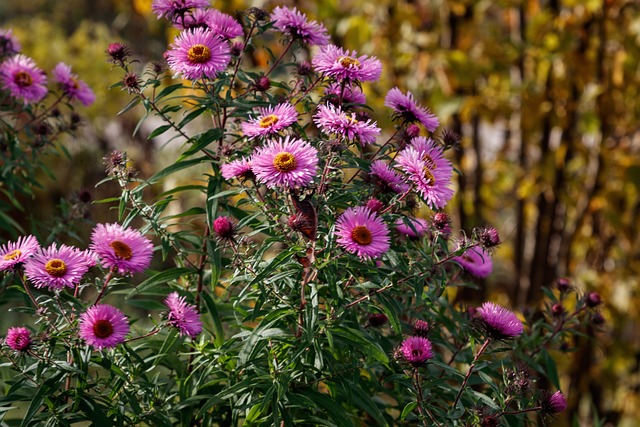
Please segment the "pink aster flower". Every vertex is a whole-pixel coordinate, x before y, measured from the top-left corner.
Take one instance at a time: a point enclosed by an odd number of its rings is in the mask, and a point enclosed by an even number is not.
[[[152,7],[153,12],[157,15],[158,19],[162,17],[172,20],[178,17],[184,16],[189,10],[196,8],[204,8],[209,6],[210,0],[153,0]]]
[[[21,51],[21,46],[19,42],[13,34],[12,29],[0,29],[0,57],[11,56],[16,54]]]
[[[420,238],[425,235],[425,234],[428,229],[428,225],[427,221],[421,218],[412,218],[406,217],[404,218],[399,218],[396,222],[396,229],[398,233],[411,239],[416,239]]]
[[[79,283],[86,272],[89,270],[90,266],[82,252],[76,248],[64,245],[58,247],[54,244],[46,248],[41,248],[30,258],[26,260],[24,265],[26,277],[33,283],[36,288],[48,287],[51,290],[60,290],[66,287],[73,287]]]
[[[90,307],[87,311],[80,316],[79,325],[79,335],[89,345],[99,350],[106,348],[112,348],[123,342],[130,329],[128,320],[120,310],[110,305],[103,304]]]
[[[230,180],[234,178],[243,179],[251,179],[256,178],[252,170],[252,163],[250,158],[243,158],[235,160],[225,164],[221,165],[220,169],[222,175],[225,179]]]
[[[256,150],[252,157],[252,169],[259,181],[265,183],[269,188],[280,187],[287,187],[291,188],[307,186],[312,183],[317,173],[318,157],[316,149],[301,139],[291,138],[287,136],[270,142]]]
[[[8,242],[0,247],[0,271],[14,269],[20,266],[40,248],[40,245],[34,236],[31,235],[27,236],[22,236],[18,238],[17,242]]]
[[[164,302],[169,309],[167,320],[168,324],[178,329],[181,336],[184,335],[188,335],[192,338],[195,338],[202,330],[202,322],[195,306],[185,303],[185,297],[180,297],[176,291],[167,296]]]
[[[405,339],[401,344],[400,351],[403,359],[410,364],[415,367],[421,366],[425,364],[427,360],[433,357],[432,343],[427,338],[420,336],[412,336]]]
[[[375,160],[370,167],[370,175],[375,178],[376,184],[384,190],[389,189],[396,193],[403,193],[409,190],[410,186],[403,181],[402,177],[398,174],[382,160]]]
[[[361,206],[347,209],[338,219],[336,223],[336,227],[337,243],[344,247],[347,252],[355,254],[361,258],[367,260],[372,258],[376,258],[388,251],[390,244],[389,230],[383,220],[366,207]]]
[[[343,85],[337,82],[333,82],[325,90],[325,95],[333,95],[327,99],[327,102],[337,105],[341,104],[340,100],[345,103],[356,104],[366,104],[366,97],[359,86],[352,84],[347,84]]]
[[[12,327],[7,330],[7,335],[5,339],[5,343],[12,349],[16,351],[26,351],[30,347],[31,343],[31,334],[30,330],[24,327]]]
[[[271,21],[274,22],[274,27],[280,31],[291,36],[294,39],[299,39],[303,42],[312,45],[325,46],[330,42],[330,38],[325,27],[321,24],[314,21],[308,21],[306,15],[298,11],[297,8],[290,9],[286,6],[280,7],[274,9],[271,15]]]
[[[497,304],[490,302],[484,302],[480,308],[477,308],[476,312],[487,334],[491,337],[497,339],[503,339],[514,338],[522,334],[524,329],[522,323],[513,312]]]
[[[197,28],[207,28],[214,32],[220,38],[228,40],[240,36],[244,34],[242,26],[231,16],[223,13],[216,9],[206,8],[198,8],[193,10],[182,18],[174,21],[174,26],[179,29],[183,30]]]
[[[54,68],[52,72],[54,80],[59,84],[62,89],[64,94],[69,97],[70,100],[79,100],[83,105],[88,106],[92,104],[95,101],[96,97],[94,93],[85,82],[79,80],[77,75],[72,73],[69,65],[59,62]]]
[[[31,58],[21,54],[18,54],[9,58],[0,64],[0,84],[4,90],[8,90],[13,97],[23,100],[25,104],[37,102],[43,99],[48,94],[46,75],[35,63]]]
[[[377,58],[364,55],[358,56],[356,51],[346,51],[334,45],[327,45],[313,58],[312,63],[314,67],[317,71],[337,80],[364,81],[375,81],[379,79],[382,71],[382,64]]]
[[[215,9],[210,9],[209,16],[206,22],[210,29],[221,38],[226,39],[230,39],[244,35],[243,26],[231,16]]]
[[[276,134],[297,121],[298,114],[294,106],[287,102],[264,108],[258,107],[258,116],[242,123],[242,131],[251,139],[260,136],[266,136]]]
[[[565,411],[567,407],[567,401],[565,396],[561,391],[557,391],[551,395],[547,393],[542,403],[542,407],[545,412],[549,414],[558,414]]]
[[[176,37],[167,54],[167,62],[176,75],[180,75],[184,78],[190,80],[196,80],[206,77],[213,79],[220,72],[227,68],[231,58],[230,49],[228,42],[218,37],[211,29],[197,28],[190,30],[186,30]]]
[[[326,134],[338,134],[343,136],[350,140],[358,140],[362,146],[375,142],[376,138],[381,133],[381,129],[376,126],[376,122],[372,122],[371,120],[363,121],[358,120],[355,113],[347,113],[343,111],[341,107],[332,105],[318,105],[318,112],[314,115],[313,119],[317,126]]]
[[[463,267],[463,269],[473,276],[479,278],[486,278],[491,274],[493,266],[490,254],[487,251],[480,247],[474,247],[466,250],[462,255],[451,258]]]
[[[430,110],[417,104],[412,93],[408,91],[405,96],[396,86],[388,92],[386,96],[384,105],[393,109],[395,114],[406,122],[411,123],[418,122],[422,123],[429,132],[433,132],[439,125],[439,120]]]
[[[153,245],[151,241],[145,237],[137,230],[129,228],[125,228],[118,224],[115,223],[111,224],[98,224],[92,231],[90,249],[97,254],[101,264],[104,268],[112,268],[116,270],[121,274],[131,274],[141,272],[148,268],[150,264],[153,252]]]
[[[451,163],[444,156],[441,148],[435,145],[432,140],[421,137],[417,137],[412,140],[411,145],[400,152],[396,159],[398,164],[415,186],[417,191],[430,207],[436,209],[440,209],[444,207],[453,196],[454,192],[450,187],[453,170]]]

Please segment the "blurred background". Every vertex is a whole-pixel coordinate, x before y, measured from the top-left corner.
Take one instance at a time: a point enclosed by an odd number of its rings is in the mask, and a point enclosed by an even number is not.
[[[275,5],[295,6],[326,26],[336,44],[378,57],[385,64],[381,81],[365,86],[369,105],[381,107],[387,91],[395,86],[411,92],[440,117],[442,124],[463,136],[460,149],[450,154],[459,171],[456,198],[448,207],[457,227],[467,231],[489,223],[499,230],[503,243],[494,257],[495,273],[475,290],[467,291],[459,298],[471,301],[493,300],[523,310],[540,302],[543,287],[552,287],[558,278],[568,277],[580,291],[598,291],[603,297],[604,326],[586,328],[584,336],[569,344],[578,351],[557,355],[570,408],[554,425],[580,425],[637,426],[640,422],[640,297],[638,293],[640,265],[640,61],[640,3],[636,0],[375,0],[311,0],[266,2],[233,0],[212,2],[212,6],[232,15],[254,5],[270,12]],[[78,216],[80,238],[89,234],[93,221],[115,221],[116,215],[106,206],[89,202],[120,195],[116,185],[94,186],[105,177],[103,157],[115,149],[126,149],[142,179],[175,159],[170,149],[160,149],[160,142],[146,140],[153,127],[152,120],[135,138],[131,136],[142,110],[116,115],[129,100],[128,93],[109,87],[123,76],[107,62],[105,50],[110,42],[125,42],[142,64],[159,60],[177,32],[151,13],[151,0],[0,0],[0,28],[12,28],[23,48],[44,70],[51,70],[57,62],[64,61],[97,92],[97,103],[81,111],[83,123],[75,138],[63,141],[71,156],[50,156],[44,160],[56,178],[42,176],[43,187],[22,201],[26,211],[15,213],[15,219],[29,231],[28,220],[47,223],[65,216]],[[391,129],[387,110],[377,107],[375,118],[382,129]],[[3,240],[12,237],[7,230],[0,230]],[[255,57],[258,64],[267,58]]]

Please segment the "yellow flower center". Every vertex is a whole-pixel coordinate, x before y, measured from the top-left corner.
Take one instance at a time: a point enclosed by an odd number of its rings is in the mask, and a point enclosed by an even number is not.
[[[3,258],[5,261],[18,259],[22,253],[19,249],[17,249],[4,255]]]
[[[297,164],[295,157],[291,153],[287,152],[281,152],[274,157],[273,164],[276,170],[280,172],[289,172],[295,169]]]
[[[46,263],[45,267],[45,271],[49,274],[54,277],[60,277],[64,276],[67,270],[67,267],[63,260],[57,259],[51,259]]]
[[[436,185],[436,181],[435,177],[432,172],[428,167],[424,167],[423,170],[424,177],[427,181],[427,184],[431,186],[435,186]]]
[[[431,156],[430,156],[426,153],[422,155],[422,160],[427,163],[427,164],[430,169],[436,169],[437,166],[436,163]]]
[[[357,243],[361,245],[369,245],[372,241],[372,235],[370,231],[367,227],[363,226],[357,226],[353,228],[351,234],[351,238]]]
[[[211,53],[210,49],[206,46],[201,44],[194,44],[188,51],[188,58],[190,62],[195,63],[201,64],[202,63],[206,63],[211,57]]]
[[[95,336],[99,338],[106,338],[110,336],[113,332],[113,327],[111,323],[107,320],[102,319],[96,321],[93,326],[93,331]]]
[[[31,86],[33,82],[32,76],[28,73],[23,71],[20,71],[15,74],[14,79],[15,84],[16,84],[21,87],[24,87]]]
[[[131,247],[124,243],[116,240],[108,244],[113,248],[113,249],[117,257],[124,260],[129,260],[132,256],[132,251]]]
[[[353,57],[343,56],[338,61],[343,67],[348,68],[360,68],[361,65],[359,61]]]
[[[262,128],[267,128],[276,124],[279,120],[277,116],[272,114],[264,117],[259,121],[259,126]]]

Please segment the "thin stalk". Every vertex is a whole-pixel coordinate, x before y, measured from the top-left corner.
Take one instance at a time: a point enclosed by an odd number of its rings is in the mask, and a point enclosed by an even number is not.
[[[487,338],[487,339],[483,344],[474,358],[464,379],[460,389],[457,395],[453,404],[453,408],[455,408],[467,384],[469,378],[479,358],[483,353],[486,349],[491,341],[491,338]]]

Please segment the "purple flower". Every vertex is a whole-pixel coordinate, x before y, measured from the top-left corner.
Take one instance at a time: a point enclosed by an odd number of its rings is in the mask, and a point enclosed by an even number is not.
[[[16,351],[26,351],[30,347],[31,343],[31,334],[30,330],[24,327],[12,327],[7,330],[7,335],[5,339],[5,343],[12,349]]]
[[[396,222],[396,229],[400,234],[405,236],[411,239],[417,239],[422,237],[426,232],[428,228],[427,221],[421,218],[413,218],[406,217],[402,218],[398,218]]]
[[[341,107],[332,105],[318,105],[318,110],[313,119],[317,126],[326,134],[338,134],[350,140],[357,140],[363,145],[375,142],[376,137],[380,135],[381,129],[376,126],[376,122],[371,123],[371,120],[363,121],[358,120],[355,113],[344,113]]]
[[[13,34],[12,29],[0,29],[0,57],[11,56],[16,54],[21,51],[21,46],[18,40]]]
[[[112,348],[123,342],[130,329],[128,321],[122,312],[115,307],[108,305],[96,305],[91,307],[84,313],[80,316],[79,325],[79,335],[89,345],[99,350],[106,348]]]
[[[62,245],[58,247],[54,244],[46,248],[41,248],[30,258],[25,261],[24,267],[27,278],[33,283],[36,288],[48,287],[51,290],[60,290],[66,287],[73,287],[78,284],[84,275],[91,267],[82,251],[70,246]]]
[[[18,54],[9,58],[0,65],[0,83],[3,89],[8,90],[12,96],[23,100],[25,104],[37,102],[43,99],[48,94],[46,74],[38,67],[32,59],[22,54]]]
[[[100,260],[101,265],[105,268],[112,268],[116,270],[121,274],[131,274],[141,272],[148,268],[153,254],[153,245],[151,241],[145,237],[137,230],[129,228],[124,228],[118,224],[115,223],[111,224],[98,224],[92,231],[90,249],[95,252]]]
[[[243,26],[231,16],[215,9],[209,9],[209,16],[206,22],[210,29],[221,38],[226,39],[230,39],[244,35]]]
[[[301,139],[291,138],[287,136],[278,140],[271,141],[265,146],[258,148],[252,156],[252,168],[258,180],[266,184],[269,188],[280,187],[294,188],[307,186],[313,182],[317,172],[318,159],[317,150]]]
[[[244,34],[242,26],[231,16],[216,9],[206,8],[199,8],[191,10],[190,14],[186,14],[183,19],[174,20],[174,26],[179,29],[208,28],[220,38],[228,40],[240,36]]]
[[[220,72],[226,69],[231,59],[229,43],[220,38],[212,30],[200,28],[183,31],[175,40],[167,54],[167,62],[176,75],[180,75],[184,78],[190,80],[196,80],[206,77],[213,79]]]
[[[232,239],[235,233],[235,228],[233,223],[229,217],[222,216],[215,219],[213,225],[215,233],[222,239]]]
[[[326,100],[326,101],[335,105],[341,104],[340,100],[345,103],[356,104],[366,104],[366,97],[359,86],[351,84],[342,85],[341,83],[335,82],[329,85],[325,90],[325,95],[333,95]]]
[[[389,189],[394,192],[399,193],[403,193],[409,190],[410,186],[403,181],[402,177],[398,174],[382,160],[375,160],[370,167],[370,175],[376,179],[376,184],[384,190]]]
[[[0,247],[0,271],[5,270],[14,269],[20,266],[40,248],[40,245],[34,236],[30,235],[28,236],[22,236],[18,238],[17,242],[8,242]]]
[[[62,89],[64,94],[69,97],[70,100],[79,100],[83,105],[88,106],[92,104],[95,101],[96,97],[94,93],[85,82],[79,80],[77,75],[72,73],[69,65],[59,62],[52,71],[54,80],[59,84]]]
[[[491,274],[493,266],[490,254],[487,251],[480,247],[474,247],[466,250],[462,255],[451,258],[463,267],[463,269],[473,276],[479,278],[486,278]]]
[[[298,114],[294,106],[287,102],[265,108],[258,108],[259,115],[241,124],[242,130],[250,139],[260,136],[266,136],[276,134],[283,129],[289,126],[297,121]]]
[[[565,395],[560,391],[556,391],[555,393],[546,396],[546,397],[542,403],[542,407],[544,411],[550,414],[557,414],[565,411],[567,407],[567,401]]]
[[[280,7],[274,9],[271,15],[271,21],[274,22],[274,27],[280,31],[291,36],[294,39],[299,39],[303,42],[312,45],[325,46],[330,42],[330,38],[324,26],[316,21],[308,21],[306,15],[298,11],[297,8],[290,9],[286,6]]]
[[[430,207],[436,209],[440,209],[444,207],[453,196],[454,192],[450,187],[453,170],[451,163],[445,158],[442,149],[431,140],[424,137],[418,137],[411,140],[411,145],[406,148],[397,156],[396,161],[401,168],[415,185],[418,192]]]
[[[393,109],[396,115],[400,117],[406,122],[421,122],[429,132],[433,132],[439,125],[439,121],[437,117],[430,112],[429,109],[423,107],[417,104],[412,93],[408,91],[405,96],[396,86],[388,92],[386,96],[384,105]]]
[[[381,218],[366,207],[361,206],[347,209],[338,219],[336,223],[336,227],[337,243],[344,247],[347,252],[355,254],[365,260],[378,257],[388,251],[390,244],[389,230]]]
[[[253,174],[251,158],[243,158],[236,160],[230,162],[222,165],[220,169],[222,175],[225,179],[229,180],[233,178],[246,179],[252,179],[256,176]]]
[[[400,349],[403,359],[410,364],[415,367],[421,366],[425,364],[427,360],[433,357],[432,343],[427,338],[420,336],[413,336],[405,339],[402,343]]]
[[[327,45],[313,58],[312,63],[314,67],[317,71],[337,80],[361,81],[375,81],[379,79],[382,71],[382,64],[377,58],[364,55],[358,57],[357,52],[346,51],[334,45]]]
[[[209,6],[210,0],[153,0],[152,7],[153,12],[157,15],[158,19],[162,17],[172,20],[177,17],[182,16],[191,9],[196,8],[204,8]]]
[[[164,302],[169,309],[167,320],[167,323],[172,326],[178,328],[180,335],[188,335],[192,338],[195,338],[202,330],[202,324],[198,313],[196,307],[185,302],[185,297],[180,297],[176,291],[167,296]]]
[[[517,337],[523,333],[523,324],[514,313],[499,305],[491,302],[484,302],[481,307],[476,310],[477,315],[479,315],[479,319],[488,335],[496,339],[505,339]]]

